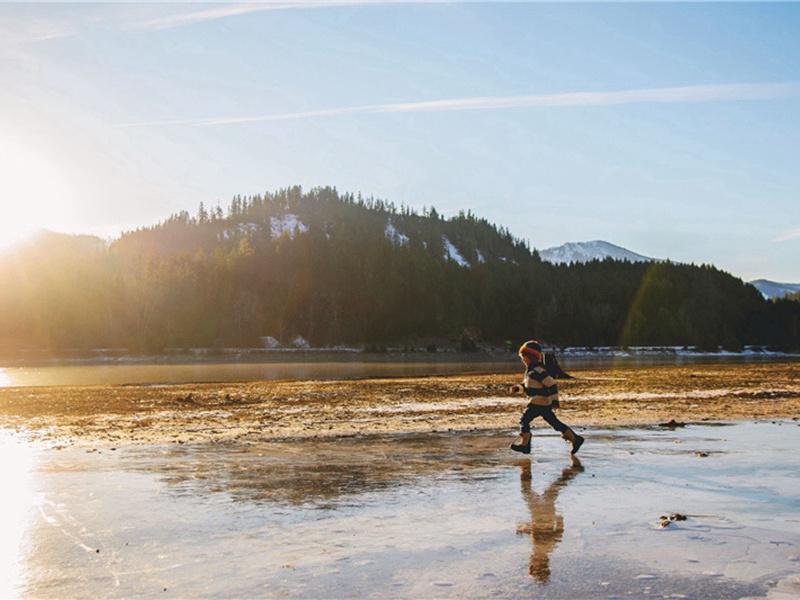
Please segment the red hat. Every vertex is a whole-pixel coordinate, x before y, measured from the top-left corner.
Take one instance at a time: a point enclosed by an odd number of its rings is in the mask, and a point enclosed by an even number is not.
[[[530,340],[525,343],[520,347],[519,351],[519,355],[522,356],[526,355],[532,358],[538,362],[542,360],[542,352],[540,344],[534,340]]]

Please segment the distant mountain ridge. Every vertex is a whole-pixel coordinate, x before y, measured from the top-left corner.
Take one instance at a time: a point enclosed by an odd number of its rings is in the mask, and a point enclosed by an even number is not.
[[[561,254],[535,251],[529,243],[469,212],[445,219],[432,207],[421,214],[409,208],[337,192],[335,188],[290,188],[251,197],[234,196],[226,212],[219,205],[209,210],[201,203],[194,218],[185,210],[156,225],[129,232],[106,245],[98,238],[48,234],[29,246],[0,256],[0,355],[30,349],[57,352],[74,349],[125,348],[137,353],[196,348],[262,348],[271,337],[283,346],[295,346],[300,337],[313,347],[361,346],[378,350],[392,346],[410,349],[457,348],[466,351],[536,337],[551,346],[688,346],[716,351],[720,347],[735,351],[751,344],[769,348],[800,348],[800,337],[792,326],[800,316],[800,302],[768,302],[755,287],[710,265],[699,266],[652,259],[602,241],[566,245]],[[567,260],[569,264],[552,265],[548,260]]]
[[[601,240],[586,242],[571,242],[538,251],[541,260],[554,264],[586,263],[596,260],[611,259],[636,263],[661,260],[642,255],[620,246]],[[85,252],[102,251],[108,248],[108,242],[96,236],[65,234],[40,229],[34,236],[17,246],[10,248],[5,252],[12,253],[34,249],[41,253],[58,253],[79,254]],[[298,216],[290,213],[270,218],[268,228],[272,237],[277,238],[285,233],[292,239],[296,233],[308,232],[308,228]],[[755,287],[766,299],[780,298],[800,292],[800,283],[777,282],[765,279],[757,279],[746,282]],[[485,262],[484,253],[478,248],[473,248],[473,261],[466,260],[448,237],[442,235],[442,258],[466,267]],[[217,238],[233,238],[258,232],[260,226],[252,222],[218,233]],[[383,233],[394,245],[409,245],[409,237],[398,231],[390,217]]]
[[[77,234],[59,233],[44,229],[40,229],[14,246],[10,246],[1,253],[10,255],[28,252],[34,252],[48,254],[69,253],[78,255],[84,253],[105,251],[108,247],[108,243],[100,237],[88,234]]]
[[[800,284],[796,283],[783,283],[771,281],[763,279],[759,279],[748,282],[758,289],[764,297],[769,299],[774,298],[780,298],[787,295],[796,293],[800,291]]]
[[[555,264],[583,263],[610,258],[614,260],[624,260],[632,262],[645,262],[659,260],[642,255],[622,247],[600,240],[585,242],[569,242],[559,246],[538,251],[542,260]],[[766,299],[781,298],[785,296],[800,292],[800,283],[789,283],[777,282],[764,279],[758,279],[747,282],[756,288]]]
[[[557,247],[539,250],[539,254],[542,260],[555,264],[584,263],[594,260],[603,260],[609,258],[616,260],[626,260],[630,262],[647,262],[658,259],[650,258],[613,244],[600,240],[585,242],[569,242]]]

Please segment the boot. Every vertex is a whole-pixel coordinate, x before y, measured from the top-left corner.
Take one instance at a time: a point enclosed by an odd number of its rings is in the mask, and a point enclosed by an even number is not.
[[[511,444],[510,448],[514,451],[519,452],[525,454],[530,454],[531,450],[531,433],[522,433],[516,443]]]
[[[576,454],[584,442],[585,440],[583,437],[575,433],[572,429],[568,428],[562,435],[561,437],[572,444],[571,454]]]

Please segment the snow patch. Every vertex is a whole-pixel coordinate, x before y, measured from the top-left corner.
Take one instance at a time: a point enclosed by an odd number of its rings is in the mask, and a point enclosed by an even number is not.
[[[695,347],[673,346],[637,346],[623,347],[600,346],[598,347],[566,347],[558,350],[558,356],[569,356],[588,359],[605,357],[610,358],[681,358],[708,357],[760,357],[783,356],[794,356],[794,354],[767,350],[759,346],[745,346],[741,352],[719,349],[715,351],[701,351]]]
[[[296,231],[301,233],[308,232],[308,227],[302,223],[297,215],[291,214],[287,214],[280,218],[272,217],[270,219],[270,229],[272,237],[279,237],[285,233],[288,233],[290,239],[293,239]]]
[[[445,253],[446,258],[455,262],[461,266],[470,266],[468,262],[464,259],[458,250],[447,237],[443,235],[443,242]]]
[[[301,336],[297,336],[293,341],[291,345],[295,348],[306,350],[311,348],[310,343]]]
[[[389,239],[393,244],[402,246],[403,245],[408,245],[410,241],[408,237],[402,233],[398,232],[393,223],[389,221],[386,226],[385,231],[385,237]]]
[[[261,340],[264,345],[265,349],[273,350],[281,348],[281,344],[278,340],[271,336],[261,336]]]
[[[246,235],[252,235],[256,233],[261,229],[259,225],[255,223],[242,223],[237,225],[235,229],[227,229],[220,233],[218,237],[226,240],[231,239],[243,234]]]

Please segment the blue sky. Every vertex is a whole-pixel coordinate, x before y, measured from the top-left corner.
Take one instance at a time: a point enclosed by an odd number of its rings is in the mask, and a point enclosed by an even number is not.
[[[252,195],[288,186],[331,186],[417,208],[433,206],[446,217],[468,209],[541,248],[600,238],[649,256],[716,266],[742,278],[800,281],[800,3],[676,3],[392,2],[354,1],[240,3],[0,3],[0,200],[5,217],[0,225],[0,245],[36,227],[117,237],[121,231],[155,223],[180,210],[196,211],[200,202],[226,207],[234,194]]]

